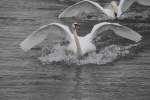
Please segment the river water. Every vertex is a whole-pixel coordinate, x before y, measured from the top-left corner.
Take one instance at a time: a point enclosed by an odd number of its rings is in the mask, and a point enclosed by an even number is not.
[[[143,36],[143,41],[136,43],[123,39],[112,34],[108,35],[104,35],[101,42],[98,53],[89,54],[88,56],[81,60],[74,58],[74,56],[66,56],[63,52],[63,48],[56,44],[53,48],[55,52],[51,54],[45,55],[45,52],[40,51],[42,46],[43,48],[44,43],[26,53],[22,51],[19,47],[19,43],[23,40],[32,32],[38,28],[42,25],[47,24],[53,22],[60,22],[71,26],[71,21],[58,20],[57,17],[66,7],[76,2],[75,0],[69,3],[69,0],[65,0],[68,2],[61,2],[53,0],[1,0],[0,3],[0,99],[3,100],[52,100],[50,99],[57,100],[150,100],[150,61],[150,39],[149,41],[150,35],[149,36],[150,28],[150,7],[146,7],[139,5],[135,3],[128,11],[125,15],[123,19],[115,21],[109,20],[106,21],[113,22],[118,22],[123,25],[127,26],[138,32]],[[80,35],[84,36],[87,33],[89,33],[94,24],[104,21],[100,20],[90,19],[92,20],[79,21],[81,27],[81,31]],[[110,2],[110,0],[97,1],[103,5],[104,5]]]

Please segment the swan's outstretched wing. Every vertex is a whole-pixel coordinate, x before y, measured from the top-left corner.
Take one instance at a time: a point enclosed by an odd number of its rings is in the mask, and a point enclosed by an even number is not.
[[[98,16],[100,14],[104,14],[105,13],[103,8],[97,3],[89,0],[84,0],[82,1],[81,1],[65,9],[59,16],[59,18],[72,17],[81,18],[86,15],[86,16],[91,14],[91,16],[94,15]]]
[[[29,35],[20,45],[20,46],[24,51],[28,51],[29,50],[33,47],[37,45],[43,41],[45,38],[46,40],[46,38],[49,34],[50,36],[49,35],[50,40],[58,41],[62,39],[67,39],[65,40],[71,41],[72,37],[73,37],[69,28],[69,27],[66,26],[58,23],[50,23],[52,24],[45,25],[41,27]]]
[[[120,0],[120,2],[118,8],[118,15],[116,16],[120,17],[122,14],[123,13],[135,2],[136,2],[143,5],[148,6],[150,6],[150,0]]]
[[[146,6],[150,6],[150,0],[137,0],[138,3]]]
[[[117,17],[120,17],[122,14],[123,13],[127,10],[128,10],[128,8],[137,0],[120,0],[120,2],[118,8],[118,12]]]
[[[124,38],[137,42],[141,40],[142,38],[142,36],[136,32],[125,26],[123,26],[117,23],[112,23],[105,22],[97,24],[93,27],[93,28],[91,32],[91,33],[86,36],[87,38],[88,39],[92,41],[94,39],[100,34],[104,31],[109,30],[115,31],[114,32],[115,34]]]

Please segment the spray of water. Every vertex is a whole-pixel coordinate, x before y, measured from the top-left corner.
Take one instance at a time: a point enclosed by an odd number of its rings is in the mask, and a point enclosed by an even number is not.
[[[61,62],[68,64],[84,65],[87,64],[95,64],[99,65],[106,64],[112,62],[117,59],[119,58],[127,55],[130,54],[130,49],[138,45],[138,44],[131,45],[127,46],[111,45],[104,47],[106,48],[101,49],[97,52],[89,53],[89,54],[84,56],[84,57],[80,59],[76,56],[70,53],[68,53],[65,51],[65,47],[58,44],[56,45],[51,49],[50,53],[46,55],[45,53],[44,56],[39,57],[38,59],[43,63],[49,64]],[[44,53],[46,52],[41,52]]]

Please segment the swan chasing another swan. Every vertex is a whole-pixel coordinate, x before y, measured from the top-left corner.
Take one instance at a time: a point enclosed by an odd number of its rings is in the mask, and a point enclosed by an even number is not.
[[[134,2],[136,2],[143,5],[150,6],[150,0],[120,0],[120,2],[118,6],[116,1],[112,1],[108,7],[104,8],[97,3],[93,1],[89,0],[84,0],[82,1],[81,1],[65,9],[59,16],[59,18],[71,17],[75,17],[79,18],[84,16],[85,15],[96,16],[94,15],[99,16],[101,16],[101,14],[106,14],[107,16],[113,18],[111,19],[119,18]]]
[[[142,36],[140,35],[136,32],[125,26],[123,26],[117,23],[113,23],[103,22],[102,23],[96,24],[93,28],[91,32],[83,37],[78,36],[77,32],[78,33],[80,29],[80,28],[78,23],[74,23],[73,22],[71,30],[68,26],[58,23],[51,23],[47,25],[45,25],[41,27],[28,36],[20,45],[21,47],[24,51],[28,51],[29,50],[43,41],[49,34],[50,36],[50,40],[55,40],[53,41],[59,42],[57,41],[59,40],[64,40],[69,41],[69,44],[67,46],[67,50],[72,52],[76,55],[78,56],[82,56],[86,54],[87,53],[96,51],[96,47],[93,43],[93,40],[98,37],[98,35],[104,31],[108,30],[112,30],[115,34],[124,38],[137,42],[141,40]],[[59,38],[57,40],[56,38]],[[60,41],[61,42],[63,41]]]

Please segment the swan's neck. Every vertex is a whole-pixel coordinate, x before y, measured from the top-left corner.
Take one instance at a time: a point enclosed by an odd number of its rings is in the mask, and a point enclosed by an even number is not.
[[[80,44],[76,30],[73,29],[73,33],[76,45],[77,49],[77,53],[79,57],[80,56],[82,55],[82,52]]]
[[[111,4],[112,6],[112,10],[114,14],[115,17],[117,17],[118,11],[118,6],[116,2],[114,0]]]

